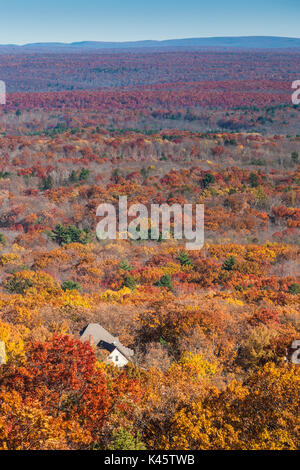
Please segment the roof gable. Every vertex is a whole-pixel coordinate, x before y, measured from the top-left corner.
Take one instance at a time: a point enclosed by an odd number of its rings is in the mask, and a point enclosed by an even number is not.
[[[100,325],[96,323],[91,323],[84,329],[82,333],[80,338],[82,342],[87,341],[92,337],[94,344],[100,348],[106,349],[111,352],[115,347],[126,357],[130,357],[134,355],[134,351],[124,346],[119,340],[119,338],[112,335]]]

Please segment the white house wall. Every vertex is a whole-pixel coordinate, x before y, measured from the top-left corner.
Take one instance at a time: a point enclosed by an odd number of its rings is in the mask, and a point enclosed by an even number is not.
[[[124,367],[128,362],[128,360],[123,356],[121,352],[116,349],[114,349],[110,354],[107,359],[107,362],[113,362],[114,364],[115,365],[119,367]],[[118,357],[118,361],[117,359]]]

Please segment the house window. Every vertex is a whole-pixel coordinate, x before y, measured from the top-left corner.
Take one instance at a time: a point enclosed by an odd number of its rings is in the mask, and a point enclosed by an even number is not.
[[[115,361],[119,361],[119,357],[117,356],[115,356]]]

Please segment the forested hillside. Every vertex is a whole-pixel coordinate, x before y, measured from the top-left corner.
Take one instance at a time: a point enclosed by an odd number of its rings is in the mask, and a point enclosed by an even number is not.
[[[6,344],[6,363],[0,366],[0,449],[134,449],[195,450],[298,449],[299,445],[299,365],[293,363],[289,353],[292,342],[300,339],[300,126],[300,107],[291,103],[291,82],[300,75],[300,55],[296,52],[189,51],[101,53],[97,54],[1,55],[0,78],[7,82],[7,104],[0,109],[0,340]],[[98,240],[96,236],[96,209],[100,203],[111,203],[117,207],[119,195],[127,195],[129,203],[205,204],[205,246],[199,251],[186,251],[185,240]],[[133,360],[123,370],[105,362],[102,350],[80,340],[80,332],[88,323],[99,323],[135,352]]]

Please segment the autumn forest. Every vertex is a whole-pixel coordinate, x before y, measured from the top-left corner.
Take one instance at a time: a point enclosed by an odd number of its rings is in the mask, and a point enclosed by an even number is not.
[[[0,450],[295,450],[300,448],[299,394],[300,366],[291,360],[291,345],[300,338],[300,106],[291,102],[291,82],[300,78],[300,50],[251,50],[149,49],[56,53],[46,52],[0,53],[0,78],[7,84],[7,103],[0,106],[0,342],[5,345],[5,357],[0,366]],[[205,243],[202,249],[188,251],[183,240],[160,238],[156,240],[98,240],[96,234],[97,206],[108,202],[117,207],[120,194],[128,197],[129,204],[205,204]],[[107,362],[104,350],[79,337],[89,323],[98,323],[135,353],[124,368]]]

